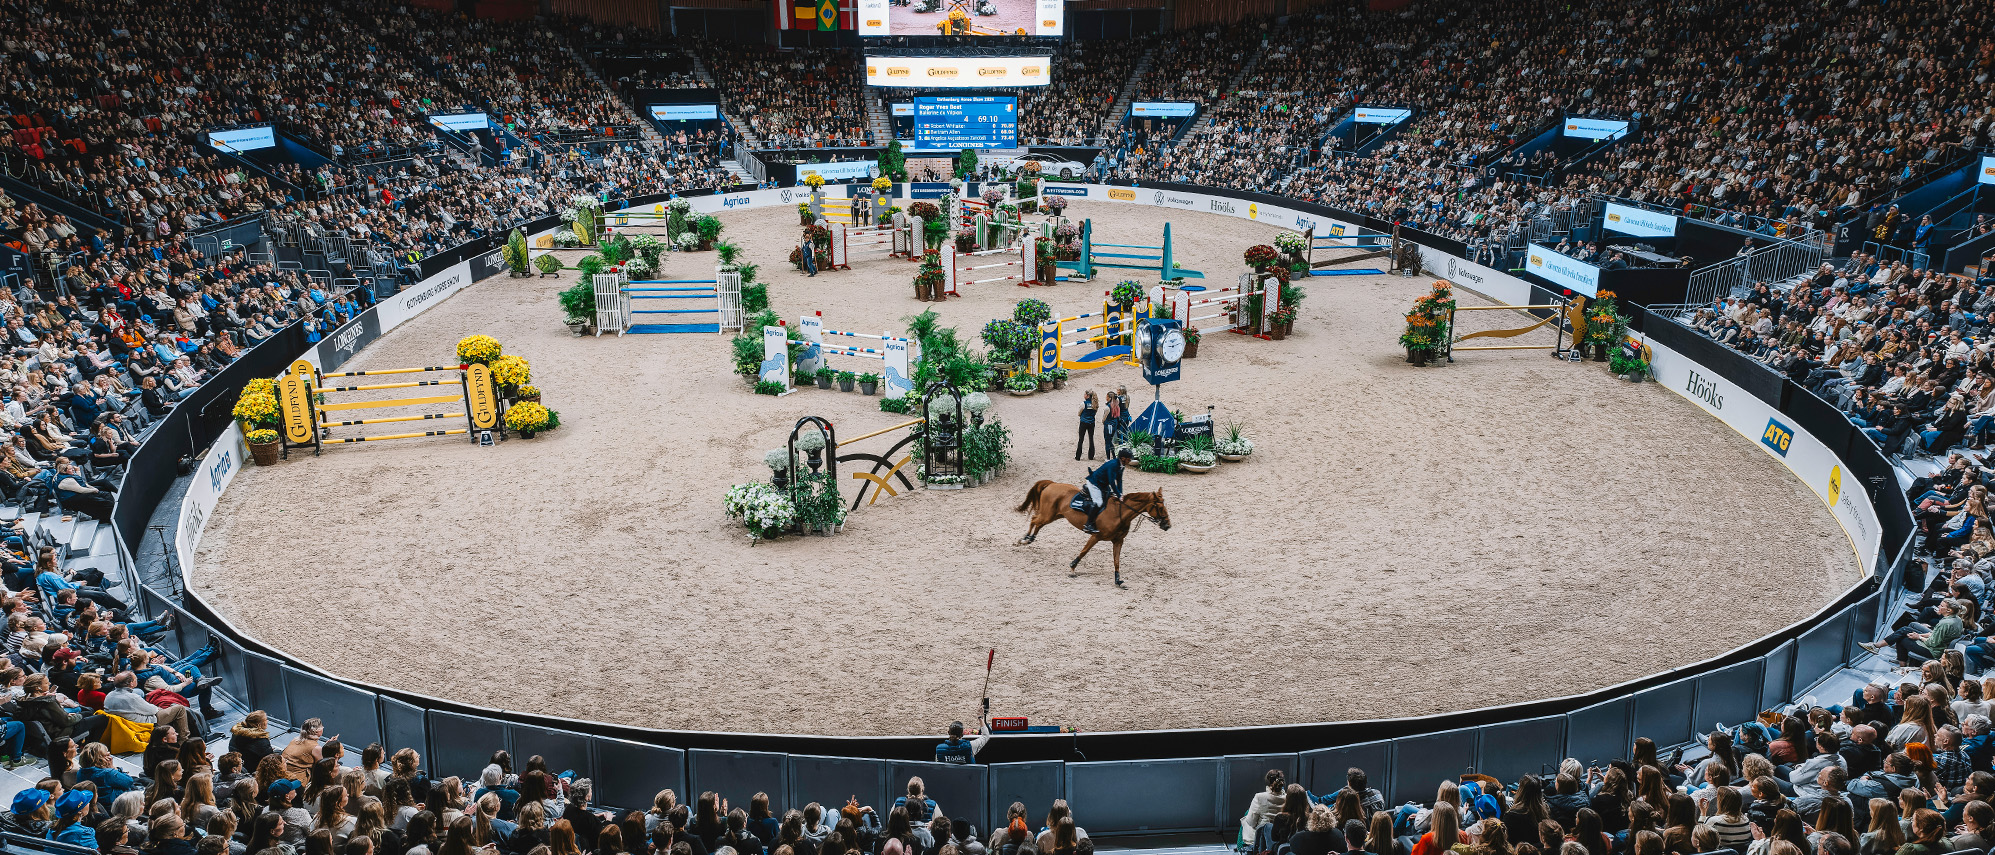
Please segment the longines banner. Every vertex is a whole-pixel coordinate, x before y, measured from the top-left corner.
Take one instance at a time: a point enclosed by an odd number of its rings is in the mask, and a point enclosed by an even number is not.
[[[1881,539],[1881,524],[1861,482],[1840,459],[1821,442],[1753,394],[1674,351],[1651,340],[1645,342],[1653,351],[1652,369],[1657,382],[1715,416],[1790,470],[1821,498],[1850,540],[1866,574],[1874,570]]]

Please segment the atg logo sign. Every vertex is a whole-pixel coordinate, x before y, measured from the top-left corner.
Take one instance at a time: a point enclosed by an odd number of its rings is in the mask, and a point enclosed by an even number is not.
[[[1770,418],[1760,438],[1761,443],[1781,457],[1787,456],[1789,447],[1794,437],[1792,428]]]

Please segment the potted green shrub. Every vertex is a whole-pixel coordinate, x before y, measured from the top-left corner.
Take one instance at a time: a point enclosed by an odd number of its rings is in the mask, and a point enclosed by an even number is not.
[[[1070,375],[1070,370],[1056,366],[1044,372],[1043,376],[1050,378],[1053,390],[1063,389],[1066,381]]]
[[[584,280],[559,293],[558,301],[566,317],[565,322],[575,337],[581,337],[594,319],[596,308],[595,293],[591,283]]]
[[[821,367],[814,372],[813,376],[819,389],[827,390],[831,389],[838,372],[828,367]]]
[[[1609,369],[1610,373],[1630,382],[1640,382],[1650,373],[1650,363],[1646,360],[1639,357],[1630,357],[1616,348],[1609,359]]]
[[[1200,435],[1189,438],[1180,448],[1177,453],[1178,465],[1179,470],[1195,473],[1209,472],[1219,464],[1213,448],[1215,444],[1210,436]]]
[[[1244,461],[1254,450],[1253,442],[1244,434],[1244,425],[1236,421],[1226,423],[1225,434],[1214,443],[1213,450],[1221,459],[1231,462]]]
[[[836,377],[840,391],[846,392],[850,392],[854,391],[854,387],[857,377],[856,373],[849,371],[838,371]]]
[[[533,264],[542,277],[558,274],[564,267],[561,261],[550,252],[539,256],[533,260]]]
[[[1034,375],[1026,372],[1019,371],[1011,374],[1005,383],[1007,391],[1012,395],[1018,397],[1026,397],[1031,395],[1039,389],[1038,375]]]
[[[856,379],[860,390],[863,395],[870,396],[875,395],[880,378],[878,374],[869,372],[858,375]]]

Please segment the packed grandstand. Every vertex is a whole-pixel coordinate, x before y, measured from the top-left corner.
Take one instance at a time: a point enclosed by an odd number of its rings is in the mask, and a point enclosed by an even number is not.
[[[426,273],[424,260],[562,211],[574,196],[700,195],[775,180],[748,168],[754,150],[882,145],[892,94],[864,86],[859,49],[730,44],[557,15],[502,20],[371,0],[323,4],[9,1],[6,13],[0,233],[17,258],[4,300],[0,483],[13,510],[5,550],[4,726],[7,846],[128,854],[503,855],[1018,855],[1093,851],[1084,807],[949,803],[898,777],[878,804],[671,792],[603,811],[592,783],[532,756],[444,768],[384,735],[340,740],[294,710],[255,710],[217,666],[242,648],[181,643],[173,611],[137,591],[106,540],[123,471],[159,422],[242,354],[292,326],[325,335]],[[1386,11],[1337,4],[1117,40],[1070,41],[1052,53],[1051,85],[1020,93],[1019,143],[1088,153],[1086,182],[1190,185],[1265,193],[1355,212],[1455,241],[1490,268],[1517,268],[1527,242],[1586,244],[1573,225],[1611,201],[1750,232],[1766,243],[1821,241],[1819,268],[1741,287],[1654,314],[1751,357],[1836,407],[1907,475],[1901,491],[1916,506],[1921,574],[1881,599],[1896,612],[1874,649],[1908,667],[1852,693],[1725,724],[1670,756],[1617,730],[1619,760],[1576,755],[1535,775],[1451,774],[1393,790],[1424,794],[1391,806],[1360,767],[1313,775],[1254,768],[1252,794],[1226,803],[1228,844],[1255,855],[1540,855],[1809,855],[1931,855],[1988,848],[1995,819],[1995,680],[1980,680],[1995,644],[1981,619],[1995,597],[1995,550],[1981,454],[1995,430],[1995,280],[1941,268],[1941,258],[1991,230],[1975,206],[1928,217],[1896,204],[1990,145],[1991,9],[1973,2],[1772,3],[1742,0],[1418,2]],[[682,131],[649,120],[640,92],[703,86],[719,92],[720,120]],[[1619,144],[1518,151],[1573,115],[1629,122]],[[1409,108],[1414,118],[1377,141],[1332,133],[1360,103]],[[318,269],[280,263],[215,238],[241,226],[319,257]],[[216,129],[271,126],[288,156],[254,156],[211,144]],[[1198,117],[1165,123],[1126,116],[1130,102],[1195,101]],[[469,135],[436,126],[432,116],[493,116],[491,129]]]

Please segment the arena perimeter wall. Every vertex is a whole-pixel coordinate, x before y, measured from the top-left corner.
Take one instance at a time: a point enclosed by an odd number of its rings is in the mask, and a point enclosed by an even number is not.
[[[865,804],[886,805],[909,775],[922,775],[946,812],[987,828],[1014,799],[1034,807],[1067,798],[1093,834],[1228,829],[1271,767],[1319,793],[1335,790],[1348,766],[1363,766],[1392,801],[1430,797],[1433,782],[1470,768],[1508,781],[1570,756],[1590,762],[1626,757],[1633,736],[1647,736],[1664,745],[1686,741],[1714,722],[1736,723],[1801,693],[1851,659],[1880,623],[1910,538],[1911,514],[1885,460],[1833,408],[1742,356],[1637,308],[1635,325],[1656,350],[1660,379],[1766,448],[1768,422],[1790,432],[1781,461],[1823,495],[1873,573],[1810,618],[1714,659],[1582,695],[1419,718],[1219,729],[1005,737],[992,741],[982,766],[954,767],[928,763],[935,736],[864,738],[671,731],[560,719],[484,708],[339,678],[242,633],[190,592],[176,604],[170,592],[141,588],[146,611],[173,610],[182,618],[165,643],[174,652],[189,652],[213,638],[224,650],[220,671],[237,700],[287,723],[317,716],[350,743],[419,748],[432,775],[474,775],[494,750],[543,755],[551,766],[594,778],[600,803],[640,808],[663,786],[687,793],[713,789],[736,801],[767,791],[777,810],[858,795]],[[297,357],[335,368],[373,338],[499,270],[483,253],[468,253],[311,346],[296,326],[251,350],[170,414],[136,454],[121,492],[115,527],[124,543],[135,543],[172,482],[181,453],[205,449],[178,513],[176,552],[186,573],[208,516],[244,457],[227,415],[237,390],[251,377],[275,375]],[[1246,217],[1287,228],[1363,223],[1341,211],[1214,191],[1174,190],[1162,198],[1139,189],[1089,185],[1069,195]],[[696,212],[794,203],[797,191],[767,190],[694,199]],[[1516,284],[1454,256],[1463,285],[1506,300]],[[556,224],[535,223],[536,236]]]

